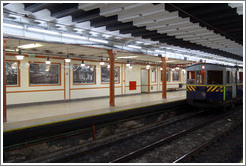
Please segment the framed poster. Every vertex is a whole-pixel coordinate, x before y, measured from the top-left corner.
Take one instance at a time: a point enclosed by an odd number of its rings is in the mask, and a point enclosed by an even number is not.
[[[96,72],[95,68],[96,69],[95,65],[87,65],[83,66],[79,65],[73,65],[73,84],[95,84],[96,82]]]
[[[172,75],[173,81],[179,81],[180,79],[180,71],[178,70],[174,70],[173,72],[172,70]]]
[[[101,83],[109,83],[110,81],[110,70],[111,69],[107,68],[107,66],[102,66],[101,69]],[[120,83],[119,75],[120,67],[115,67],[114,70],[114,82],[116,83]]]
[[[35,63],[30,63],[29,71],[30,77],[30,85],[60,85],[60,64],[50,64],[48,65],[44,63],[34,62]]]
[[[19,61],[6,61],[6,85],[10,87],[12,86],[14,87],[19,86],[20,82],[19,84],[20,77],[19,66]]]

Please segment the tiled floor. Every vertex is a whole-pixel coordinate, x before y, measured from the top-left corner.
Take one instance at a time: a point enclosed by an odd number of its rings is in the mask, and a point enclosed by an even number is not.
[[[69,102],[48,104],[45,104],[33,106],[25,106],[14,108],[7,108],[7,118],[8,122],[3,124],[4,131],[19,128],[44,124],[64,120],[99,114],[106,113],[139,107],[161,103],[170,102],[178,100],[186,99],[186,90],[181,91],[167,92],[167,99],[162,99],[162,94],[160,93],[143,94],[139,95],[126,96],[116,97],[115,100],[115,107],[109,107],[109,98],[104,98]]]

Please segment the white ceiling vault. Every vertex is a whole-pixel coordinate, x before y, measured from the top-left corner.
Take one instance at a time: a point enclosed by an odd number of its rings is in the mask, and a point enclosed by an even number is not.
[[[211,59],[216,56],[243,61],[243,46],[241,33],[242,33],[241,25],[243,24],[242,19],[242,12],[238,12],[237,5],[223,3],[219,4],[176,4],[158,3],[160,4],[146,3],[5,3],[3,6],[4,17],[4,22],[10,23],[24,24],[30,26],[44,27],[46,29],[54,29],[58,31],[68,32],[73,34],[77,34],[81,36],[91,36],[111,41],[109,44],[121,46],[121,48],[129,44],[138,46],[154,50],[157,49],[162,49],[180,53],[185,52],[192,56],[206,55]]]

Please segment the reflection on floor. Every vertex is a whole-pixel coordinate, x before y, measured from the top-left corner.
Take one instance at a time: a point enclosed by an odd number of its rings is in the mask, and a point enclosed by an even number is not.
[[[115,97],[115,107],[109,107],[109,98],[105,98],[75,101],[70,102],[46,104],[39,105],[25,106],[18,107],[14,108],[7,108],[7,118],[8,122],[3,124],[4,131],[29,126],[37,125],[76,118],[99,114],[106,113],[139,107],[161,103],[170,102],[178,100],[186,99],[186,90],[181,91],[167,92],[167,99],[162,99],[162,93],[155,93],[136,95]]]

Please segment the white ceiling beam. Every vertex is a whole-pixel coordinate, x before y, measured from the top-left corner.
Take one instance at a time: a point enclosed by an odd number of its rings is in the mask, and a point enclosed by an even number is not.
[[[164,6],[164,4],[156,5],[148,4],[146,4],[144,5],[134,9],[128,10],[123,10],[125,11],[118,14],[118,19],[119,21],[123,21],[124,22],[129,21],[129,19],[136,18],[140,16],[146,16],[151,15],[157,13],[159,13],[161,11],[165,11]]]
[[[106,5],[105,3],[79,3],[79,4],[78,8],[83,10],[88,11],[94,9],[99,8]]]
[[[140,18],[133,19],[133,21],[134,25],[139,26],[144,26],[149,23],[157,22],[167,20],[170,18],[171,19],[178,18],[178,13],[176,12],[168,13],[165,11],[163,12],[159,12],[151,15],[139,17]]]

